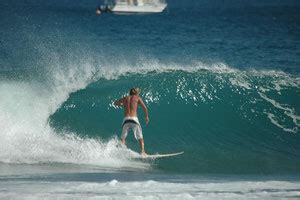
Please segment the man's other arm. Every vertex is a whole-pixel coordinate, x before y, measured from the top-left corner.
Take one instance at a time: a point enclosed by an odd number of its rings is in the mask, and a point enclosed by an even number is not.
[[[123,106],[124,104],[125,97],[123,98],[122,98],[114,102],[114,105],[117,106]]]
[[[145,119],[147,125],[149,122],[148,110],[146,106],[141,98],[140,97],[138,102],[141,106],[145,114]]]

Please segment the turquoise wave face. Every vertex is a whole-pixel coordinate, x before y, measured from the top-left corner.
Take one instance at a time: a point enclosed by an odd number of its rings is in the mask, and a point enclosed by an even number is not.
[[[127,94],[129,89],[135,86],[142,88],[141,95],[149,108],[150,114],[150,124],[145,126],[142,110],[138,110],[144,133],[146,149],[149,153],[163,153],[185,151],[184,155],[176,158],[161,160],[156,166],[159,170],[188,173],[283,173],[300,172],[299,128],[300,124],[299,117],[300,107],[299,78],[279,72],[271,71],[243,71],[219,67],[215,69],[167,70],[159,70],[135,73],[129,72],[113,79],[99,78],[85,88],[70,95],[69,99],[50,117],[51,126],[58,130],[67,130],[88,138],[99,138],[107,140],[120,135],[123,111],[113,106],[113,101]],[[128,147],[138,151],[138,147],[133,135],[128,135]]]

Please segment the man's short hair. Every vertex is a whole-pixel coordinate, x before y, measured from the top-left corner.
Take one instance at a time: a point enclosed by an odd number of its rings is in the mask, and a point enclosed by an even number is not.
[[[139,94],[140,90],[139,88],[133,88],[131,89],[130,90],[130,95],[135,95]]]

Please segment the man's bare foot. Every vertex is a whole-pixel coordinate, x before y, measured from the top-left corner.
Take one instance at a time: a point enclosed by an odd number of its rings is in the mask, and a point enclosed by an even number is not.
[[[121,147],[127,148],[127,146],[125,140],[121,140],[121,144],[120,142]]]
[[[144,157],[146,157],[148,154],[144,152],[141,152],[141,156]]]

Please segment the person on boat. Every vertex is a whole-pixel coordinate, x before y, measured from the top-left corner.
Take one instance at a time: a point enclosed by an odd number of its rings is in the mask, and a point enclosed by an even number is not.
[[[124,145],[125,145],[126,141],[125,142],[129,130],[132,130],[136,139],[139,143],[141,153],[142,157],[147,155],[145,151],[144,145],[144,141],[142,131],[142,129],[137,116],[137,112],[138,106],[141,106],[144,112],[145,116],[145,121],[147,125],[149,122],[148,110],[142,99],[139,95],[140,93],[140,89],[138,88],[132,88],[129,93],[130,95],[122,98],[114,102],[115,107],[116,106],[122,106],[124,109],[124,117],[122,125],[122,131],[121,140]]]
[[[99,4],[98,7],[96,9],[96,15],[100,15],[101,13],[101,6]]]

